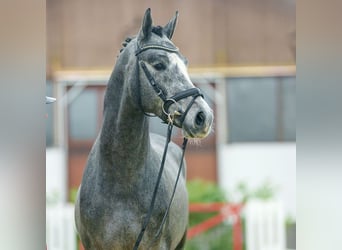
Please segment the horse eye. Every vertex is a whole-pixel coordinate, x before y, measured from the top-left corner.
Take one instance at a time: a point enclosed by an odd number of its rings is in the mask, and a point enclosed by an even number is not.
[[[158,63],[152,66],[154,67],[154,68],[159,71],[167,69],[166,68],[166,66],[162,63]]]

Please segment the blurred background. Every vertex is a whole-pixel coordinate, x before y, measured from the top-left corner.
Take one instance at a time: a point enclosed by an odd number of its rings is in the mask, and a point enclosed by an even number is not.
[[[189,61],[189,71],[191,79],[205,94],[205,99],[215,112],[215,127],[213,132],[198,145],[189,145],[186,154],[188,183],[190,203],[198,206],[190,215],[190,229],[219,214],[224,215],[214,227],[202,224],[201,233],[188,236],[187,249],[227,249],[272,250],[295,249],[296,195],[296,59],[295,0],[203,0],[147,1],[119,0],[115,1],[65,0],[56,1],[46,0],[46,26],[47,42],[46,61],[47,83],[46,94],[57,98],[57,102],[47,106],[46,155],[47,238],[48,249],[63,250],[79,248],[71,223],[70,232],[62,226],[62,220],[70,224],[76,191],[80,183],[87,156],[101,126],[104,91],[122,43],[127,36],[135,35],[139,30],[144,12],[150,6],[154,25],[165,25],[178,9],[179,17],[173,40]],[[166,127],[157,119],[151,119],[151,131],[165,135]],[[200,208],[202,203],[214,203],[218,209],[214,212]],[[228,209],[221,204],[243,205],[241,210]],[[173,140],[180,143],[182,139],[179,131],[174,131]]]

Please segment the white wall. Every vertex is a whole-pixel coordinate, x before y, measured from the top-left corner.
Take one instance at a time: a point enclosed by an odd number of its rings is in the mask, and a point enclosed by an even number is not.
[[[56,194],[58,195],[56,202],[61,203],[66,202],[67,196],[67,175],[66,156],[64,148],[56,148],[58,147],[50,148],[50,147],[46,149],[46,194],[48,199]]]
[[[222,145],[218,147],[219,181],[220,186],[227,190],[232,191],[240,181],[244,181],[248,186],[251,189],[259,186],[268,180],[277,187],[278,198],[283,202],[286,215],[296,216],[296,143],[244,143],[242,144],[234,144]]]

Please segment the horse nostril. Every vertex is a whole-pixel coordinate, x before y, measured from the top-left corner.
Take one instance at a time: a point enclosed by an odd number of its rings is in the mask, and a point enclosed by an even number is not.
[[[204,126],[203,125],[205,121],[205,116],[203,112],[201,111],[202,112],[198,112],[198,114],[196,116],[195,121],[196,125],[200,126]]]

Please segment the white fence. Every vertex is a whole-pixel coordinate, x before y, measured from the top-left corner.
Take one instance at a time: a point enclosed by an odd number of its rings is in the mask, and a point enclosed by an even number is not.
[[[46,208],[46,232],[47,250],[78,250],[77,243],[77,234],[75,229],[74,216],[74,204],[65,204]]]
[[[288,214],[295,218],[296,216],[296,143],[236,143],[224,145],[219,145],[218,150],[219,172],[218,177],[220,186],[228,192],[234,190],[241,182],[248,184],[249,189],[255,189],[267,182],[276,188],[276,198],[283,202],[284,210],[285,214]],[[241,197],[236,197],[237,201]]]
[[[247,203],[245,208],[246,228],[246,244],[248,250],[285,250],[285,222],[282,203],[277,201],[271,201],[267,202],[263,201],[253,200]]]
[[[244,209],[246,221],[246,240],[247,250],[285,250],[285,222],[284,218],[283,207],[280,202],[275,201],[263,202],[265,201],[252,200],[247,203],[245,209]],[[74,220],[74,204],[65,204],[49,207],[46,208],[46,230],[47,250],[77,250],[77,235]]]

